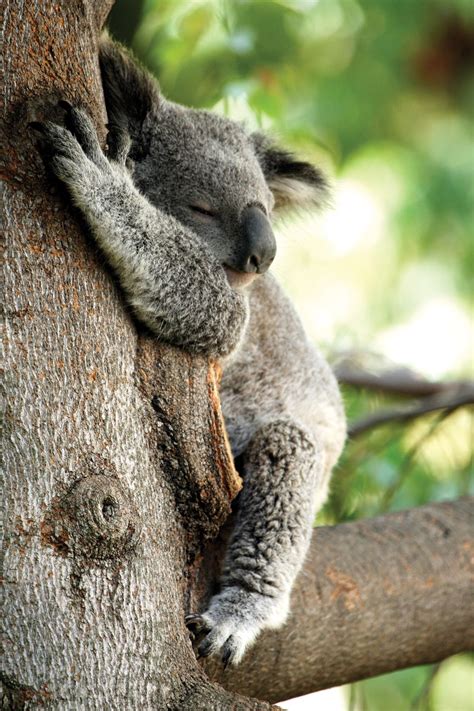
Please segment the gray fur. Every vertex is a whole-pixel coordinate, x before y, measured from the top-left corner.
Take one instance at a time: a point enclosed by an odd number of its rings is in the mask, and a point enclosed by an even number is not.
[[[221,400],[233,453],[241,461],[244,486],[239,498],[237,520],[224,563],[220,589],[204,613],[188,617],[188,626],[204,636],[199,647],[200,655],[220,654],[225,662],[237,663],[262,629],[280,626],[287,619],[291,589],[306,555],[315,514],[326,499],[331,470],[337,460],[345,439],[345,420],[336,381],[321,355],[309,344],[294,309],[270,273],[244,275],[253,283],[231,287],[231,275],[222,265],[234,266],[242,248],[242,216],[250,206],[256,206],[262,221],[281,205],[319,200],[324,192],[324,180],[318,170],[275,148],[263,136],[248,134],[241,125],[207,112],[184,108],[163,99],[155,82],[119,46],[107,39],[102,42],[100,58],[110,129],[108,158],[102,153],[92,124],[86,113],[71,107],[67,110],[66,128],[50,123],[37,125],[50,165],[56,176],[65,184],[114,270],[137,317],[162,339],[196,353],[223,360]],[[192,204],[205,205],[214,215],[190,210]]]

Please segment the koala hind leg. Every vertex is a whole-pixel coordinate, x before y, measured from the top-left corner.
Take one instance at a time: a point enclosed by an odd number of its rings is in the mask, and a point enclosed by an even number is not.
[[[244,470],[244,486],[239,498],[236,524],[228,547],[221,579],[221,590],[211,600],[208,608],[202,615],[188,615],[187,624],[194,631],[205,635],[198,648],[199,656],[219,654],[225,663],[238,664],[247,649],[263,629],[280,627],[288,617],[291,588],[304,560],[310,539],[315,506],[315,495],[324,473],[323,455],[317,445],[301,427],[290,419],[281,419],[265,425],[257,432],[243,456]]]

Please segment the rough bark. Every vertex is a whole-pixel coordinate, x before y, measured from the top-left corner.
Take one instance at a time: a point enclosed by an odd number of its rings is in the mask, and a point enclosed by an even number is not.
[[[240,485],[229,455],[219,409],[215,369],[137,333],[114,284],[65,199],[47,179],[27,127],[29,121],[58,115],[54,104],[62,97],[88,108],[105,136],[105,119],[97,61],[97,40],[111,0],[33,0],[3,4],[5,88],[2,126],[4,203],[7,243],[5,281],[7,404],[5,435],[6,444],[4,592],[5,650],[3,658],[3,708],[35,708],[81,709],[198,708],[267,708],[267,704],[241,700],[209,683],[197,665],[183,620],[187,594],[186,576],[202,539],[214,534],[230,510],[230,500]]]
[[[104,137],[104,113],[97,63],[97,37],[112,0],[19,0],[2,5],[6,80],[2,121],[4,197],[7,244],[4,306],[7,318],[5,363],[10,394],[5,419],[6,465],[5,506],[3,708],[98,709],[266,709],[270,704],[240,697],[208,680],[195,659],[182,617],[208,593],[223,549],[212,545],[200,565],[202,543],[216,534],[241,483],[231,461],[219,409],[216,368],[156,342],[132,322],[110,274],[63,195],[47,179],[27,128],[28,121],[60,115],[53,106],[60,97],[88,108]],[[443,536],[438,550],[432,541],[413,564],[421,578],[433,567],[433,583],[426,597],[403,573],[404,557],[384,558],[381,544],[398,546],[415,559],[404,536],[383,532],[384,524],[370,523],[317,531],[311,555],[296,590],[292,622],[277,636],[266,635],[241,671],[217,675],[230,688],[272,699],[423,660],[441,632],[437,618],[457,617],[464,588],[464,567],[453,546],[466,527],[453,508],[452,535]],[[421,647],[386,636],[374,622],[373,599],[381,608],[388,604],[388,621],[406,607],[437,631]],[[374,596],[381,582],[368,563],[377,555],[377,568],[388,571],[384,598]],[[440,647],[444,655],[459,650],[459,638]],[[382,650],[372,664],[372,639],[378,639]],[[405,514],[417,535],[417,514]],[[453,590],[442,576],[443,565],[450,574]],[[351,581],[359,585],[361,605]],[[343,644],[346,634],[352,641],[349,649]]]

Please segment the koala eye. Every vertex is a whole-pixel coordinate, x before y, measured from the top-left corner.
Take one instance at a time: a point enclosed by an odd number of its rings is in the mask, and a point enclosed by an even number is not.
[[[190,210],[197,214],[211,218],[217,217],[217,213],[211,209],[209,205],[200,203],[195,203],[188,206]]]

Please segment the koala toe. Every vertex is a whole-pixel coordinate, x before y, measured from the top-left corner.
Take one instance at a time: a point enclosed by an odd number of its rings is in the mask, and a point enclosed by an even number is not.
[[[63,156],[71,160],[78,162],[83,158],[83,152],[81,147],[73,135],[67,129],[52,122],[35,122],[29,123],[29,127],[35,132],[39,139],[43,155],[48,162],[55,156]]]
[[[235,642],[234,637],[235,636],[231,635],[226,642],[223,648],[222,653],[222,661],[225,670],[229,665],[229,664],[233,664],[235,659],[235,646],[234,648]]]
[[[229,625],[225,623],[214,625],[206,635],[202,642],[199,645],[197,649],[198,657],[206,657],[212,655],[217,655],[221,651],[229,636]]]
[[[107,155],[109,159],[117,162],[122,165],[129,165],[128,158],[132,142],[130,136],[124,127],[116,124],[109,124],[108,130],[107,141],[108,150]]]
[[[68,186],[75,184],[81,180],[81,171],[76,162],[64,156],[58,155],[51,158],[49,165],[56,177],[61,181]]]
[[[285,621],[288,610],[288,600],[286,596],[273,598],[244,590],[237,587],[225,588],[211,600],[208,610],[200,615],[194,614],[186,616],[186,624],[195,636],[198,657],[206,657],[212,655],[220,656],[225,666],[239,664],[245,653],[263,629],[278,627]]]
[[[199,614],[188,614],[185,618],[185,623],[191,635],[193,640],[200,638],[207,632],[211,629],[211,628],[207,621]]]
[[[65,123],[66,127],[77,140],[87,157],[99,166],[105,164],[106,160],[99,143],[96,130],[89,115],[84,111],[72,106],[68,101],[60,101],[59,104],[65,111]]]
[[[200,636],[204,633],[204,637],[199,643],[197,647],[197,658],[204,658],[212,655],[221,657],[223,664],[226,669],[229,664],[237,665],[241,660],[246,650],[254,640],[259,631],[258,629],[250,627],[244,628],[240,627],[241,621],[235,618],[227,618],[213,624],[206,622],[205,628],[200,628]]]
[[[240,663],[246,651],[250,647],[258,633],[258,632],[250,630],[241,630],[237,633],[230,635],[223,646],[221,655],[224,668],[226,668],[230,665],[236,666]]]

